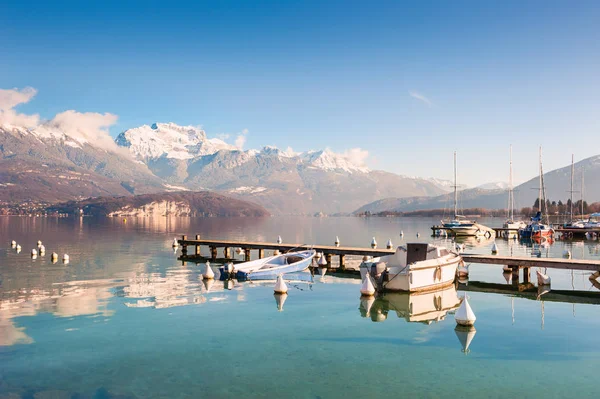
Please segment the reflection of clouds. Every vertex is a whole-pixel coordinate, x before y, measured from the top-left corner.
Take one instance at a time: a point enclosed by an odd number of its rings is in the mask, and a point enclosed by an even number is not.
[[[4,318],[0,311],[0,346],[9,346],[17,344],[29,344],[33,343],[33,339],[24,332],[24,328],[15,326],[10,318]]]

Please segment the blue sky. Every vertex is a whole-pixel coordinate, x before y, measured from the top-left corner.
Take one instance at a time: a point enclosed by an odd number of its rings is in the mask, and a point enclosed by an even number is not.
[[[114,135],[125,129],[158,121],[202,125],[210,136],[221,134],[235,135],[248,128],[246,149],[274,145],[299,151],[329,147],[338,152],[357,147],[369,150],[368,166],[402,174],[451,179],[453,150],[458,150],[460,181],[472,185],[507,179],[509,143],[514,147],[515,180],[526,180],[537,173],[537,146],[543,144],[545,170],[567,165],[573,152],[576,160],[599,154],[600,104],[600,3],[591,1],[396,1],[388,2],[320,1],[78,2],[28,2],[4,0],[0,5],[0,88],[35,87],[38,96],[17,110],[48,118],[65,110],[109,112],[120,116],[110,133]]]

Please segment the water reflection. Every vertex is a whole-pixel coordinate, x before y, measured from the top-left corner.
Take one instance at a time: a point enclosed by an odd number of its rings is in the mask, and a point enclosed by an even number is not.
[[[463,326],[457,325],[455,329],[455,333],[461,344],[463,353],[468,354],[470,351],[469,347],[476,333],[476,330],[474,326]]]
[[[417,322],[427,324],[440,321],[445,319],[447,313],[458,308],[460,304],[455,285],[444,289],[430,292],[418,293],[387,293],[378,297],[371,302],[371,299],[361,299],[359,307],[360,313],[362,317],[370,317],[372,321],[377,322],[386,320],[390,311],[395,311],[398,318],[403,318],[408,322]]]

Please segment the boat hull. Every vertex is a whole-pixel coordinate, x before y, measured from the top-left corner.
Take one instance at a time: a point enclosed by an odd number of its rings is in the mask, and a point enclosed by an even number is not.
[[[246,280],[271,279],[275,278],[280,274],[299,272],[306,270],[310,265],[315,255],[315,251],[306,251],[303,259],[290,264],[284,264],[273,267],[269,267],[265,269],[261,269],[250,271],[241,270],[236,272],[236,276],[238,280]],[[295,255],[293,254],[285,254],[274,258],[286,259],[286,256]],[[268,264],[264,265],[268,267]]]
[[[491,237],[495,232],[494,230],[486,226],[476,223],[470,226],[464,225],[466,226],[458,226],[450,228],[454,235],[458,237],[465,236],[484,236]]]

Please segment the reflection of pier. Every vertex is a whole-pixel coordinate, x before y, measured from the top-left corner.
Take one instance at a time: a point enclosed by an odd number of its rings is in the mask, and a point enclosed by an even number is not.
[[[538,288],[530,283],[521,283],[516,286],[504,284],[490,283],[475,281],[469,281],[468,284],[458,284],[458,290],[474,292],[478,292],[494,294],[509,295],[527,299],[538,300]],[[543,300],[550,302],[559,302],[579,304],[589,304],[600,305],[600,293],[587,291],[565,290],[557,290],[553,289],[543,294]]]

